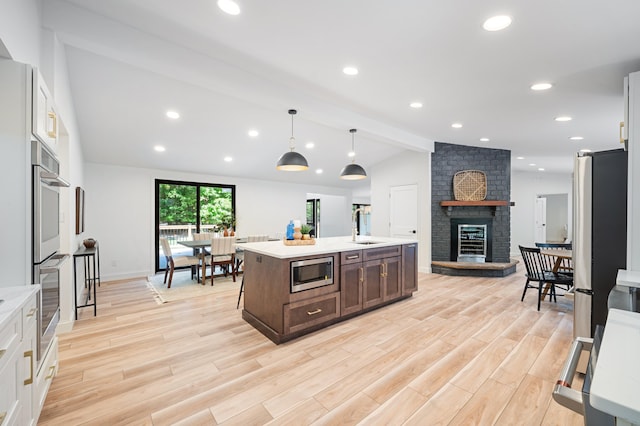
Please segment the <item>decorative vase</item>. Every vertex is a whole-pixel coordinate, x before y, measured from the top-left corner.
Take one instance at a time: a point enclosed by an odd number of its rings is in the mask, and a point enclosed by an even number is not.
[[[295,229],[294,227],[294,240],[298,240],[302,239],[302,233],[300,231],[301,228],[300,227],[296,227]]]
[[[96,242],[96,240],[92,238],[87,239],[83,240],[83,245],[87,248],[92,248],[95,246]]]
[[[229,232],[227,228],[225,228],[223,232],[223,236],[226,237],[230,236],[229,235]]]
[[[235,236],[235,232],[233,228],[231,228],[230,233],[229,232],[230,236]]]

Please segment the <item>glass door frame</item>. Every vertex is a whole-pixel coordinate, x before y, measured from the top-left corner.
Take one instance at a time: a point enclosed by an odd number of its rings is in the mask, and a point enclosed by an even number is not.
[[[154,256],[155,272],[164,271],[160,267],[160,244],[159,240],[160,236],[160,186],[163,184],[186,186],[196,186],[196,232],[200,232],[200,225],[201,219],[200,215],[201,207],[200,202],[201,196],[200,187],[211,187],[229,189],[231,190],[232,213],[237,216],[236,203],[236,186],[227,184],[219,184],[198,182],[161,179],[154,179],[154,238],[155,254]]]

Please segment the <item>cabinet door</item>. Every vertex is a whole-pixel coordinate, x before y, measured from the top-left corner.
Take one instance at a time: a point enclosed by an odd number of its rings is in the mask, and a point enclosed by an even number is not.
[[[398,298],[402,295],[401,278],[401,257],[394,257],[392,258],[387,258],[383,259],[384,269],[384,279],[385,283],[384,288],[384,301],[391,300]]]
[[[384,300],[384,267],[382,259],[365,262],[364,267],[363,298],[363,308],[367,308],[381,304]]]
[[[341,314],[342,316],[361,311],[363,306],[363,292],[364,270],[362,263],[343,265],[341,268],[340,282],[341,286]]]
[[[57,148],[58,126],[58,118],[55,109],[53,99],[42,77],[38,71],[34,68],[33,75],[33,96],[32,119],[32,133],[49,146],[55,153]]]
[[[36,424],[45,401],[49,388],[58,368],[58,339],[56,335],[52,341],[48,350],[35,377],[33,401],[33,416]]]
[[[404,295],[409,295],[418,290],[417,280],[418,282],[417,271],[418,267],[417,256],[417,244],[408,244],[403,246],[402,259],[402,290]]]

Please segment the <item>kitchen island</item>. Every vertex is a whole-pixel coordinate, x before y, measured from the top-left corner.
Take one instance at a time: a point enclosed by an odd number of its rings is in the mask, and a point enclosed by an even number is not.
[[[244,252],[244,307],[242,315],[245,320],[277,344],[287,341],[347,319],[412,296],[417,289],[417,242],[413,240],[384,237],[360,237],[355,242],[346,237],[317,238],[314,245],[287,246],[281,241],[274,241],[243,244]]]

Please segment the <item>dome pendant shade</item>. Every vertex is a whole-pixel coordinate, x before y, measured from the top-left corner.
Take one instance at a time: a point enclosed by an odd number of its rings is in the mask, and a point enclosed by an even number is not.
[[[283,171],[302,171],[308,169],[308,165],[307,161],[304,156],[297,152],[293,151],[290,151],[283,154],[278,161],[276,168]]]
[[[354,153],[354,157],[351,163],[345,166],[341,171],[340,178],[346,180],[356,180],[365,179],[367,176],[366,172],[363,167],[355,163],[354,135],[358,131],[355,129],[351,129],[349,130],[352,135],[352,152]]]
[[[287,112],[291,115],[291,136],[289,140],[290,151],[282,155],[277,162],[276,169],[283,171],[303,171],[308,169],[308,163],[304,156],[299,153],[295,152],[295,139],[293,135],[293,117],[297,112],[296,110],[292,109]]]
[[[359,165],[355,163],[351,163],[344,167],[341,172],[340,178],[346,180],[354,180],[365,179],[367,176],[364,168]]]

